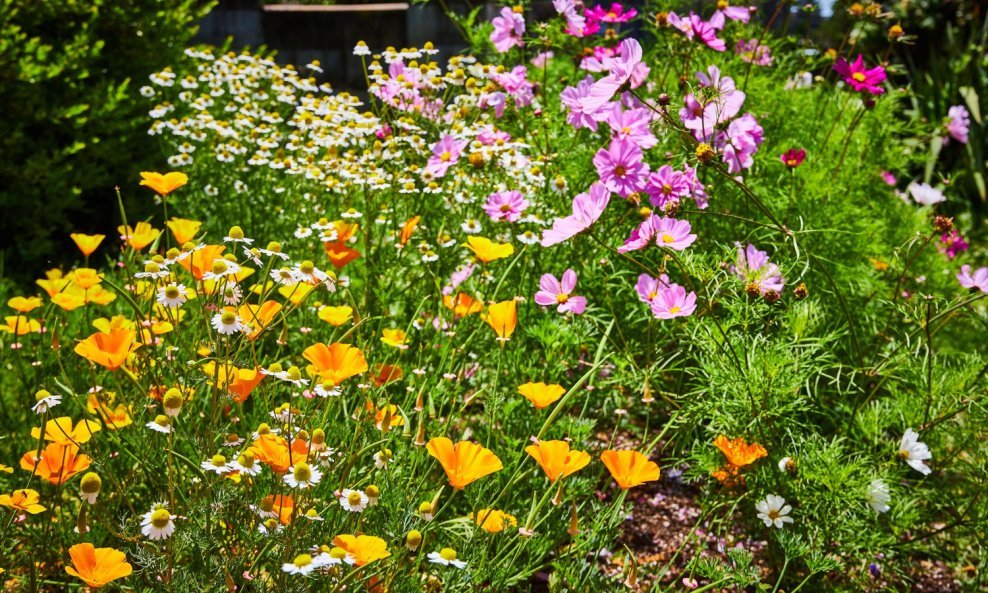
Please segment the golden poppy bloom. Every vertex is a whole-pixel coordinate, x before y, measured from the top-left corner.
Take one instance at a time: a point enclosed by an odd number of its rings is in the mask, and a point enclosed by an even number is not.
[[[473,298],[465,292],[460,292],[454,297],[450,295],[443,295],[443,304],[454,313],[454,318],[461,318],[481,311],[483,307],[482,303],[478,300]]]
[[[385,328],[382,332],[381,342],[387,345],[400,348],[406,344],[407,337],[405,332],[403,330],[394,328]]]
[[[269,434],[261,434],[249,449],[254,455],[256,460],[269,466],[274,473],[285,474],[296,462],[305,461],[306,455],[298,456],[296,451],[291,451],[288,441],[279,435]]]
[[[450,439],[443,437],[438,437],[430,440],[427,444],[427,451],[440,462],[448,478],[450,484],[456,489],[461,489],[478,479],[502,469],[503,465],[500,459],[490,450],[480,445],[467,441],[458,442],[455,446]]]
[[[647,456],[637,451],[627,450],[605,450],[601,455],[601,459],[620,488],[627,490],[643,483],[658,480],[660,476],[660,470],[657,464],[649,460]]]
[[[227,391],[236,403],[243,403],[251,393],[264,378],[264,374],[260,372],[261,367],[249,368],[241,368],[227,364],[220,364],[218,368],[213,360],[203,364],[203,371],[206,375],[209,382],[219,388]]]
[[[336,233],[336,241],[347,242],[356,234],[360,227],[359,223],[352,223],[341,220],[336,220],[331,223],[332,228]]]
[[[105,235],[100,234],[90,235],[78,233],[71,233],[70,237],[84,256],[87,257],[95,252],[105,238]]]
[[[475,513],[471,513],[470,517],[474,519],[475,523],[488,533],[498,533],[509,527],[517,527],[517,518],[510,514],[496,509],[482,509]]]
[[[260,508],[266,512],[275,514],[283,525],[287,525],[291,522],[294,506],[294,498],[290,495],[276,494],[266,496],[260,503]]]
[[[330,242],[324,242],[324,249],[331,264],[338,270],[342,269],[348,264],[361,256],[361,252],[355,249],[350,248],[345,241],[334,241]]]
[[[17,296],[8,300],[7,305],[20,314],[25,314],[41,306],[43,301],[38,297],[29,297]]]
[[[353,315],[353,309],[348,306],[324,306],[318,310],[317,314],[319,319],[335,327],[341,326],[349,321]]]
[[[399,239],[399,244],[403,246],[407,244],[419,222],[421,217],[416,215],[409,219],[403,224]]]
[[[83,444],[89,441],[93,434],[101,430],[100,422],[93,420],[84,419],[74,426],[71,417],[60,417],[46,421],[43,440],[60,444]],[[43,438],[39,427],[34,427],[31,431],[32,438],[37,439]]]
[[[25,335],[29,333],[39,333],[41,329],[41,325],[38,321],[21,315],[15,316],[6,316],[4,325],[0,326],[0,330],[19,336]]]
[[[248,335],[249,340],[255,340],[271,323],[277,314],[282,310],[283,306],[279,303],[275,301],[265,301],[261,305],[247,304],[242,305],[238,308],[237,313],[243,323],[251,325],[251,331]]]
[[[82,289],[86,290],[102,282],[102,278],[98,272],[94,269],[88,268],[79,268],[69,273],[66,277],[77,286]]]
[[[69,548],[69,552],[72,562],[72,566],[66,566],[65,571],[70,575],[79,578],[92,588],[99,588],[114,580],[129,576],[132,572],[132,567],[126,560],[126,556],[123,552],[110,548],[95,548],[91,543],[80,543]]]
[[[36,451],[29,451],[22,456],[20,463],[21,468],[33,472],[42,479],[48,480],[51,484],[58,485],[63,484],[77,474],[89,468],[91,460],[87,455],[79,453],[79,447],[74,444],[51,443],[41,451],[41,455],[38,459]]]
[[[86,294],[74,286],[70,289],[66,290],[51,297],[51,302],[66,311],[70,312],[86,304]]]
[[[206,245],[193,251],[185,257],[179,260],[179,264],[188,271],[189,271],[196,280],[201,280],[204,274],[211,271],[213,264],[216,259],[221,259],[226,246],[220,245]]]
[[[141,180],[140,185],[148,187],[164,197],[176,189],[184,185],[188,182],[188,177],[185,173],[179,172],[171,172],[163,174],[154,172],[140,172]]]
[[[177,218],[171,218],[166,224],[176,241],[180,246],[193,241],[196,235],[201,228],[202,222],[193,220]]]
[[[116,394],[112,392],[102,391],[88,394],[87,399],[87,410],[92,414],[97,414],[104,422],[108,430],[117,430],[123,428],[132,424],[130,409],[126,404],[120,403],[115,405]]]
[[[537,409],[543,409],[560,399],[565,394],[566,390],[561,386],[557,384],[547,384],[543,382],[534,383],[528,382],[518,387],[518,393],[525,397]]]
[[[345,343],[335,343],[328,345],[320,342],[307,348],[303,352],[303,357],[311,363],[315,373],[324,381],[328,381],[334,385],[338,385],[347,378],[366,372],[369,368],[361,350]]]
[[[387,404],[375,412],[375,427],[381,430],[404,426],[404,418],[400,413],[397,406],[393,404]],[[384,425],[387,420],[387,426]]]
[[[496,243],[487,238],[475,236],[468,237],[466,246],[471,250],[479,261],[486,263],[507,257],[514,253],[514,247],[509,243]]]
[[[581,451],[571,451],[569,443],[557,440],[540,441],[535,445],[527,446],[524,451],[535,460],[546,474],[551,482],[570,475],[580,470],[590,463],[591,458],[588,453]]]
[[[133,227],[126,225],[117,226],[117,230],[129,246],[138,251],[142,250],[156,240],[160,234],[159,230],[152,227],[149,223],[141,221]]]
[[[359,566],[363,566],[377,560],[389,557],[391,555],[387,548],[387,544],[385,540],[377,537],[366,535],[338,535],[333,540],[333,544],[344,550],[352,559],[354,565]]]
[[[19,511],[35,514],[45,511],[47,509],[39,503],[40,497],[37,491],[29,489],[23,489],[21,490],[16,490],[9,495],[4,494],[0,496],[0,506],[7,507]]]
[[[486,323],[494,330],[498,337],[497,339],[502,345],[509,340],[515,329],[517,324],[517,316],[516,303],[513,299],[492,304],[488,308],[488,312],[483,318]]]
[[[403,378],[403,371],[400,366],[383,364],[379,364],[374,365],[372,380],[376,387],[380,387]]]
[[[283,285],[278,288],[279,294],[296,306],[302,303],[307,296],[316,289],[318,285],[303,282],[290,285]]]
[[[117,328],[108,333],[98,332],[93,334],[78,344],[74,349],[75,353],[110,370],[114,370],[120,367],[131,353],[140,348],[141,344],[134,342],[136,334],[133,330]]]
[[[763,457],[767,456],[767,452],[762,445],[755,443],[748,443],[741,437],[730,440],[724,435],[719,435],[714,441],[714,445],[722,452],[731,466],[738,468],[746,466]]]

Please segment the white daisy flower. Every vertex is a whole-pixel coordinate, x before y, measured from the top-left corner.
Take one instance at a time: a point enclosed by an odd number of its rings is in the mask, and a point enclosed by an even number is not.
[[[142,515],[141,528],[142,534],[152,540],[163,540],[168,538],[174,533],[175,527],[173,520],[176,517],[170,513],[164,504],[155,504],[150,511]]]
[[[765,499],[757,502],[755,506],[758,511],[757,517],[763,521],[766,527],[774,527],[780,529],[787,523],[793,522],[792,518],[788,516],[791,510],[791,506],[786,504],[785,498],[772,494],[768,494]]]
[[[236,460],[230,463],[229,467],[233,470],[245,475],[254,476],[258,475],[262,471],[262,466],[256,460],[253,453],[249,451],[245,451],[238,456]]]
[[[322,474],[318,469],[311,466],[305,462],[299,462],[286,473],[283,480],[289,487],[297,489],[303,489],[317,484],[321,480]]]
[[[243,325],[238,315],[232,311],[224,311],[214,315],[211,321],[213,328],[219,333],[223,335],[231,335],[243,331]]]
[[[172,284],[159,288],[157,292],[157,301],[160,305],[171,308],[176,308],[180,307],[187,301],[186,288],[183,284]]]
[[[46,390],[42,389],[35,394],[36,402],[32,409],[37,414],[43,414],[52,408],[60,404],[62,399],[61,395],[54,395]]]
[[[930,467],[926,465],[925,461],[931,459],[932,455],[926,444],[918,440],[918,433],[909,427],[906,431],[901,440],[899,450],[899,455],[910,467],[924,475],[929,475],[932,471]]]
[[[164,415],[157,415],[155,419],[147,423],[146,427],[152,430],[162,433],[167,434],[172,431],[172,425],[168,416]]]
[[[462,569],[466,567],[467,563],[464,561],[457,559],[457,554],[455,550],[451,548],[443,548],[438,552],[430,552],[427,557],[430,562],[446,566],[453,566]]]
[[[368,506],[369,502],[368,496],[361,490],[343,489],[339,498],[340,505],[348,512],[361,513]]]
[[[283,563],[282,570],[287,573],[306,576],[324,565],[318,560],[321,555],[314,557],[309,554],[300,554],[290,563]]]
[[[231,470],[228,464],[226,457],[218,453],[208,460],[201,462],[200,467],[205,470],[214,472],[219,475],[228,474]]]
[[[884,513],[890,510],[889,503],[891,499],[888,485],[881,479],[874,479],[869,484],[866,495],[866,501],[876,513]]]

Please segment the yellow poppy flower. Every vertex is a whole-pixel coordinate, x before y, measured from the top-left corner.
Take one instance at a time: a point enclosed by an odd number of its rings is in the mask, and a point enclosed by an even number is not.
[[[163,174],[154,172],[140,172],[142,180],[140,185],[149,187],[160,195],[165,196],[188,182],[188,178],[186,174],[179,172],[171,172]]]
[[[474,254],[479,261],[486,263],[507,257],[514,253],[514,247],[509,243],[500,244],[483,237],[471,236],[467,240],[467,246]]]

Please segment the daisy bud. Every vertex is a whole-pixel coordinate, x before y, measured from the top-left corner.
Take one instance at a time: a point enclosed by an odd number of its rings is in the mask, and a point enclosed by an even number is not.
[[[244,239],[245,237],[244,232],[240,226],[234,226],[229,229],[228,235],[230,238],[237,239]]]
[[[98,495],[101,489],[102,481],[99,475],[94,472],[87,472],[82,478],[80,484],[81,497],[91,504],[95,504]]]
[[[421,545],[423,537],[421,532],[417,530],[410,530],[406,535],[406,546],[410,551],[414,551]]]
[[[165,393],[162,400],[164,409],[167,416],[174,417],[178,415],[184,402],[184,399],[179,389],[175,388],[170,388]]]
[[[670,97],[667,93],[663,93],[658,96],[657,101],[660,106],[665,107],[669,105],[671,101]]]
[[[425,521],[431,521],[434,516],[434,508],[432,503],[428,501],[424,501],[418,506],[418,511],[421,517]]]
[[[321,446],[325,444],[325,434],[324,429],[318,428],[313,431],[311,441],[314,446]]]
[[[365,493],[368,498],[368,506],[374,506],[378,503],[381,493],[379,488],[375,485],[370,485],[366,488]]]
[[[181,254],[181,251],[177,248],[173,247],[168,249],[166,253],[166,255],[169,259],[173,259],[177,257]]]
[[[194,243],[190,242],[187,242],[182,245],[182,251],[185,252],[189,252],[193,251],[196,247]]]

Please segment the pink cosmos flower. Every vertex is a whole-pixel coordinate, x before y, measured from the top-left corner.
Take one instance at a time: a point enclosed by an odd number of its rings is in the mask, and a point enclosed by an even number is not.
[[[638,278],[635,289],[641,300],[646,303],[651,304],[659,294],[670,286],[669,279],[666,274],[661,274],[658,279],[643,273]]]
[[[683,170],[683,174],[689,184],[691,196],[694,200],[698,209],[705,209],[708,205],[708,196],[705,190],[705,187],[697,176],[696,167]]]
[[[632,20],[637,14],[637,10],[633,8],[625,10],[620,3],[615,2],[611,4],[610,9],[605,9],[603,6],[599,5],[585,11],[586,17],[593,21],[609,23],[622,23]]]
[[[566,121],[576,129],[588,128],[596,132],[598,127],[598,121],[607,113],[600,110],[587,110],[584,105],[584,101],[589,95],[595,80],[590,76],[586,76],[576,87],[566,87],[562,92],[560,98],[563,105],[567,107]]]
[[[541,243],[543,247],[554,245],[565,241],[587,229],[597,221],[609,203],[610,193],[603,184],[595,183],[590,187],[588,192],[579,194],[573,199],[572,208],[572,214],[554,221],[551,229],[544,230]]]
[[[968,111],[963,105],[954,105],[949,108],[948,113],[949,120],[947,123],[947,130],[950,136],[962,144],[967,144],[969,139],[970,116]]]
[[[493,125],[489,125],[482,128],[480,132],[475,138],[485,146],[491,146],[500,143],[505,143],[511,140],[511,135],[505,131],[497,129]]]
[[[504,89],[510,97],[514,99],[517,107],[523,107],[531,104],[534,97],[534,83],[527,79],[527,67],[519,65],[506,72],[496,73],[491,76],[491,79]],[[500,118],[500,113],[495,114]]]
[[[425,168],[426,172],[438,178],[442,177],[447,173],[448,169],[457,163],[461,153],[468,143],[466,140],[457,140],[453,136],[446,134],[433,146],[432,153]]]
[[[855,62],[849,63],[842,57],[837,60],[833,67],[836,72],[843,77],[845,83],[852,87],[857,92],[865,91],[873,95],[879,95],[884,93],[884,89],[879,85],[886,80],[887,76],[885,69],[881,66],[870,69],[865,68],[863,56],[859,54]]]
[[[771,65],[773,60],[769,46],[760,43],[758,39],[753,38],[746,42],[743,40],[738,40],[735,48],[735,52],[745,63],[752,63],[758,66],[767,66]]]
[[[722,52],[726,50],[726,44],[724,40],[717,37],[717,29],[711,23],[701,20],[703,19],[692,11],[688,17],[680,17],[674,12],[670,12],[667,21],[670,25],[680,31],[690,40],[698,39],[713,50]]]
[[[656,297],[651,301],[650,306],[652,312],[655,317],[659,319],[669,319],[691,315],[696,310],[696,293],[691,291],[687,294],[684,288],[677,284],[672,284],[660,291]]]
[[[620,105],[615,105],[606,120],[612,131],[612,137],[628,141],[638,146],[643,150],[651,148],[657,144],[657,140],[652,133],[650,125],[652,120],[650,112],[643,108],[623,110]]]
[[[909,194],[919,205],[931,206],[946,200],[943,192],[931,186],[927,183],[920,183],[912,182],[906,188]]]
[[[484,210],[492,220],[497,221],[505,220],[509,222],[514,222],[518,220],[523,212],[530,204],[519,191],[515,190],[508,191],[491,193],[483,206]]]
[[[719,133],[715,140],[714,146],[721,150],[722,159],[727,165],[728,173],[735,174],[751,167],[754,162],[753,156],[757,151],[759,146],[764,140],[764,131],[750,112],[732,121],[725,132]]]
[[[727,19],[747,23],[749,22],[751,13],[754,8],[745,7],[731,6],[727,0],[717,0],[717,8],[711,17],[709,23],[715,28],[719,30],[723,28]]]
[[[471,262],[464,265],[459,268],[451,274],[450,281],[448,285],[444,287],[441,291],[443,295],[452,295],[461,284],[470,278],[477,267],[477,264]]]
[[[558,313],[565,313],[570,312],[576,315],[582,314],[585,310],[587,302],[585,297],[571,295],[577,283],[577,275],[574,270],[568,269],[563,273],[561,281],[549,273],[543,274],[540,279],[540,290],[534,296],[534,301],[541,306],[557,306]]]
[[[983,267],[978,269],[972,274],[970,265],[963,265],[960,272],[956,276],[962,287],[988,293],[988,267]]]
[[[553,51],[543,51],[538,54],[533,58],[531,60],[531,64],[537,68],[544,68],[547,64],[550,59],[555,55]]]
[[[514,12],[512,8],[506,7],[501,10],[500,16],[491,19],[494,29],[490,35],[490,39],[497,51],[503,53],[508,51],[512,47],[523,45],[522,36],[525,31],[525,20],[522,14]]]
[[[633,90],[643,84],[650,71],[649,67],[642,62],[643,52],[641,45],[635,39],[627,38],[620,43],[618,50],[618,56],[612,59],[609,65],[609,74],[596,82],[591,89],[588,97],[583,99],[583,109],[587,112],[593,112],[599,109],[609,102],[622,86],[628,83]]]
[[[709,141],[716,131],[717,126],[727,123],[738,114],[746,98],[745,93],[737,89],[732,78],[722,75],[716,66],[709,66],[706,72],[697,72],[696,77],[700,86],[711,90],[701,104],[693,94],[687,94],[684,98],[684,108],[678,113],[685,127],[693,132],[694,138],[703,142]]]
[[[882,170],[884,171],[879,172],[882,179],[887,185],[894,187],[897,183],[897,179],[891,172]]]
[[[954,228],[948,233],[941,234],[938,250],[947,255],[949,259],[952,259],[969,248],[969,245],[959,232]]]
[[[743,249],[739,243],[737,247],[737,257],[736,262],[732,269],[737,275],[749,285],[754,285],[763,296],[770,291],[781,293],[785,284],[778,266],[770,262],[766,252],[759,250],[750,243]]]
[[[664,165],[649,175],[647,184],[644,190],[650,197],[650,203],[657,208],[663,208],[667,203],[680,201],[682,198],[690,196],[692,192],[692,187],[689,179],[685,173],[676,171],[669,165]]]
[[[691,227],[688,221],[667,217],[662,217],[652,214],[647,218],[634,230],[622,246],[618,248],[618,252],[623,253],[642,249],[652,242],[661,247],[667,247],[676,251],[681,251],[687,248],[696,240],[697,236],[690,233]]]
[[[642,150],[632,142],[619,138],[612,140],[608,148],[599,150],[592,161],[602,182],[609,190],[624,197],[644,189],[649,171],[649,165],[642,160]]]
[[[553,5],[559,15],[563,16],[566,21],[566,25],[565,32],[570,35],[580,37],[595,33],[596,31],[587,32],[587,23],[586,19],[579,11],[575,0],[553,0]],[[600,25],[597,25],[598,30]]]
[[[784,152],[780,157],[780,159],[785,166],[791,169],[795,169],[804,162],[806,155],[805,149],[799,148],[792,148]]]

